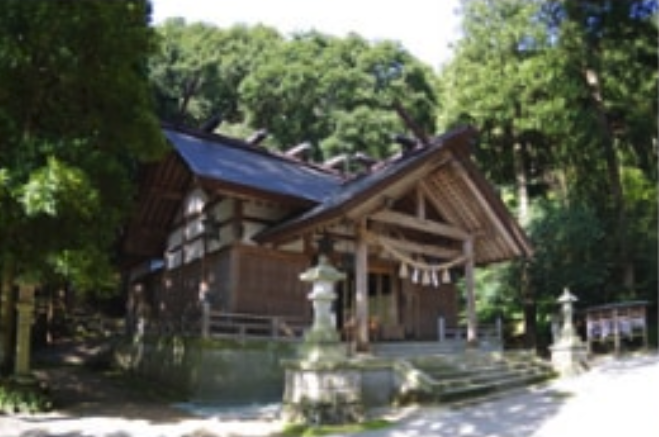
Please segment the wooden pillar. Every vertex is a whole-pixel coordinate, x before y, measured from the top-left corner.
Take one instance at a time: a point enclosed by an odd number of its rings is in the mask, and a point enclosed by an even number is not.
[[[356,331],[355,341],[356,339],[355,350],[358,352],[368,352],[370,348],[369,345],[369,322],[368,293],[368,246],[364,236],[364,229],[362,223],[357,231],[357,239],[355,249],[355,289],[356,294],[355,305]]]
[[[477,321],[476,312],[474,270],[474,257],[473,238],[470,237],[464,241],[464,252],[466,259],[464,271],[465,275],[465,286],[467,310],[467,343],[475,346],[478,342]]]
[[[641,312],[643,323],[642,327],[643,333],[642,332],[643,339],[643,343],[645,351],[649,350],[648,333],[647,325],[646,306],[642,307]]]
[[[619,355],[621,351],[620,327],[619,324],[620,316],[617,309],[613,309],[613,324],[614,346],[614,351],[616,355]]]

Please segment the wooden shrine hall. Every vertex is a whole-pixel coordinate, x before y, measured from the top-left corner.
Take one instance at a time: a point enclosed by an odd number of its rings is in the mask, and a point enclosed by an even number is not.
[[[161,333],[183,329],[178,321],[198,317],[200,305],[206,304],[216,320],[233,315],[278,321],[277,327],[293,326],[295,321],[309,321],[310,312],[306,286],[298,275],[315,262],[320,252],[327,255],[335,267],[347,273],[347,279],[338,284],[337,326],[359,350],[368,350],[370,341],[436,340],[438,316],[452,326],[461,323],[458,292],[452,277],[464,276],[468,341],[478,341],[474,271],[479,266],[531,255],[529,240],[469,156],[476,134],[471,128],[459,128],[424,141],[417,140],[386,160],[366,164],[357,174],[345,175],[332,168],[307,161],[297,151],[273,152],[256,143],[207,133],[164,126],[163,133],[172,150],[164,159],[143,168],[135,213],[122,239],[126,279],[130,289],[129,313],[146,319],[147,328]],[[222,333],[221,324],[203,327],[204,336]],[[284,328],[274,336],[286,335]]]

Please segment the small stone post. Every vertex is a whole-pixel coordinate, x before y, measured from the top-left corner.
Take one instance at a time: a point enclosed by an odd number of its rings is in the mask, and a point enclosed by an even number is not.
[[[30,287],[21,287],[18,300],[16,304],[17,312],[17,332],[16,355],[14,370],[15,377],[19,380],[31,380],[30,354],[31,348],[31,332],[33,319],[34,305],[34,290]]]
[[[573,323],[573,303],[578,299],[566,288],[557,301],[561,305],[562,317],[563,322],[558,337],[550,348],[554,369],[562,376],[569,376],[581,373],[588,369],[587,358],[587,349],[575,331]]]

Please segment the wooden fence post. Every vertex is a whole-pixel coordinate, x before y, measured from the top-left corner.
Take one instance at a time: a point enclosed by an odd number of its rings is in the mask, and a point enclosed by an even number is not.
[[[445,321],[444,317],[440,316],[439,318],[438,316],[438,337],[440,342],[443,342],[445,339]]]
[[[207,338],[210,333],[210,304],[204,300],[202,303],[202,313],[201,328],[201,332],[202,338]]]

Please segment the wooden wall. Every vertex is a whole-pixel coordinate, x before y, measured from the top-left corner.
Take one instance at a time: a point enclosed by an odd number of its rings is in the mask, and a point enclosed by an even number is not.
[[[458,322],[458,294],[456,288],[453,284],[442,284],[439,288],[414,284],[406,279],[403,283],[403,291],[401,297],[401,316],[407,338],[411,338],[419,340],[438,340],[438,317],[444,317],[448,326],[455,326]]]
[[[260,247],[240,246],[236,248],[234,270],[236,277],[241,279],[236,282],[232,305],[232,311],[242,313],[253,313],[262,315],[311,316],[311,306],[306,296],[310,289],[310,285],[301,281],[298,276],[309,267],[310,260],[303,254],[285,253]]]

